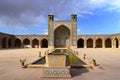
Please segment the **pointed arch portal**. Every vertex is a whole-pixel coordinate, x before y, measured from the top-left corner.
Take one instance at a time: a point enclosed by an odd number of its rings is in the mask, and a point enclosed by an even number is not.
[[[26,39],[23,40],[24,49],[25,48],[29,48],[30,46],[30,40],[26,38]]]
[[[4,37],[2,40],[2,48],[7,48],[6,42],[7,44],[7,38]]]
[[[17,38],[16,40],[15,38],[15,48],[21,48],[21,44],[22,46],[21,41],[21,40]]]
[[[62,25],[60,26],[59,27],[55,29],[54,34],[54,47],[65,47],[70,45],[70,31],[66,26]]]
[[[93,39],[89,38],[87,41],[87,48],[93,48]]]
[[[46,39],[42,39],[41,42],[41,48],[48,48],[48,40]]]
[[[77,42],[77,48],[84,48],[84,40],[80,38]]]
[[[105,47],[107,48],[111,48],[111,39],[109,38],[105,40]]]
[[[102,39],[100,38],[99,37],[96,41],[96,48],[102,48]]]
[[[37,39],[33,39],[32,42],[32,48],[39,48],[39,40]]]

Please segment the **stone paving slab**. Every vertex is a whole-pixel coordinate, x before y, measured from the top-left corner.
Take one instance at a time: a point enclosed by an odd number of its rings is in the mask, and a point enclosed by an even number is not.
[[[15,49],[9,50],[11,49],[7,50],[0,50],[0,80],[120,80],[120,49],[76,49],[79,53],[78,57],[79,56],[83,56],[84,52],[86,55],[87,59],[92,60],[90,59],[95,58],[97,62],[99,69],[92,69],[88,68],[78,69],[72,69],[72,78],[40,78],[41,70],[38,68],[26,68],[28,69],[21,68],[21,65],[19,61],[21,59],[27,58],[26,63],[30,63],[33,60],[37,59],[39,56],[39,51],[41,51],[43,57],[45,51],[49,49]]]

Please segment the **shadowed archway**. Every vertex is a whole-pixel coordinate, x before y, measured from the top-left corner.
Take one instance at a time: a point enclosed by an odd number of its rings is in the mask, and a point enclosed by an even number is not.
[[[80,38],[77,42],[77,48],[84,48],[84,40]]]
[[[102,39],[100,38],[99,37],[96,41],[96,48],[102,48]]]
[[[48,48],[48,40],[46,39],[42,39],[41,42],[41,48]]]
[[[70,45],[70,31],[66,26],[62,25],[58,27],[57,27],[54,32],[54,47],[66,47]]]
[[[12,38],[8,39],[8,48],[11,48],[12,46],[12,39],[10,39]]]
[[[39,48],[39,40],[37,39],[33,39],[32,42],[32,48]]]
[[[105,48],[111,48],[111,39],[109,38],[108,37],[105,41]]]
[[[87,41],[87,48],[93,48],[93,39],[89,38]]]
[[[7,48],[7,38],[4,37],[2,40],[2,48]]]
[[[24,48],[30,48],[30,40],[26,38],[23,40],[23,44]]]
[[[21,48],[22,47],[21,40],[17,38],[15,40],[15,48]]]

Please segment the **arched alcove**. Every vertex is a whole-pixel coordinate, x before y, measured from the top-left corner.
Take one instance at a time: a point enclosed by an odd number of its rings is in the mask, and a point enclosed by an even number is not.
[[[42,39],[41,42],[41,48],[48,48],[48,40],[46,39]]]
[[[7,38],[4,37],[2,40],[2,48],[7,48],[7,43],[6,45],[7,41]]]
[[[100,38],[99,37],[96,41],[96,48],[102,48],[102,39]]]
[[[21,41],[21,40],[17,38],[15,40],[15,48],[21,48],[21,44],[22,46]]]
[[[58,27],[57,27],[54,32],[54,47],[65,47],[70,45],[70,31],[66,26],[62,25]]]
[[[37,39],[33,39],[32,42],[32,48],[39,48],[39,40]]]
[[[93,39],[89,38],[87,41],[87,48],[93,48]]]
[[[84,40],[80,38],[77,42],[77,48],[84,48]]]
[[[30,48],[30,40],[26,38],[23,40],[24,49],[25,48]]]
[[[111,39],[109,38],[108,37],[105,41],[105,47],[107,48],[111,48]]]

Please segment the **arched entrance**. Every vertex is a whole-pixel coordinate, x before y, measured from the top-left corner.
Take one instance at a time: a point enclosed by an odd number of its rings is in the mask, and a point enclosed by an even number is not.
[[[109,38],[105,40],[105,47],[107,48],[111,48],[111,39]]]
[[[21,40],[17,38],[16,40],[15,38],[15,48],[21,48],[22,47],[21,44]]]
[[[12,39],[10,39],[12,38],[8,39],[8,48],[11,48],[12,44],[11,46],[12,42]]]
[[[89,38],[87,41],[87,48],[93,48],[93,39]]]
[[[102,39],[100,38],[99,37],[96,41],[96,48],[102,48]]]
[[[118,48],[119,46],[119,42],[117,38],[114,39],[114,44],[115,48]]]
[[[55,29],[54,34],[54,47],[65,47],[70,46],[70,31],[66,26],[62,25],[60,26],[59,27]]]
[[[2,40],[2,48],[7,48],[7,39],[4,37]]]
[[[84,40],[83,39],[79,39],[77,42],[77,48],[84,48]]]
[[[30,40],[26,38],[26,39],[23,40],[24,49],[25,48],[30,48]]]
[[[48,48],[48,40],[46,39],[42,39],[41,42],[41,48]]]
[[[37,39],[33,39],[32,42],[32,48],[39,48],[39,40]]]

